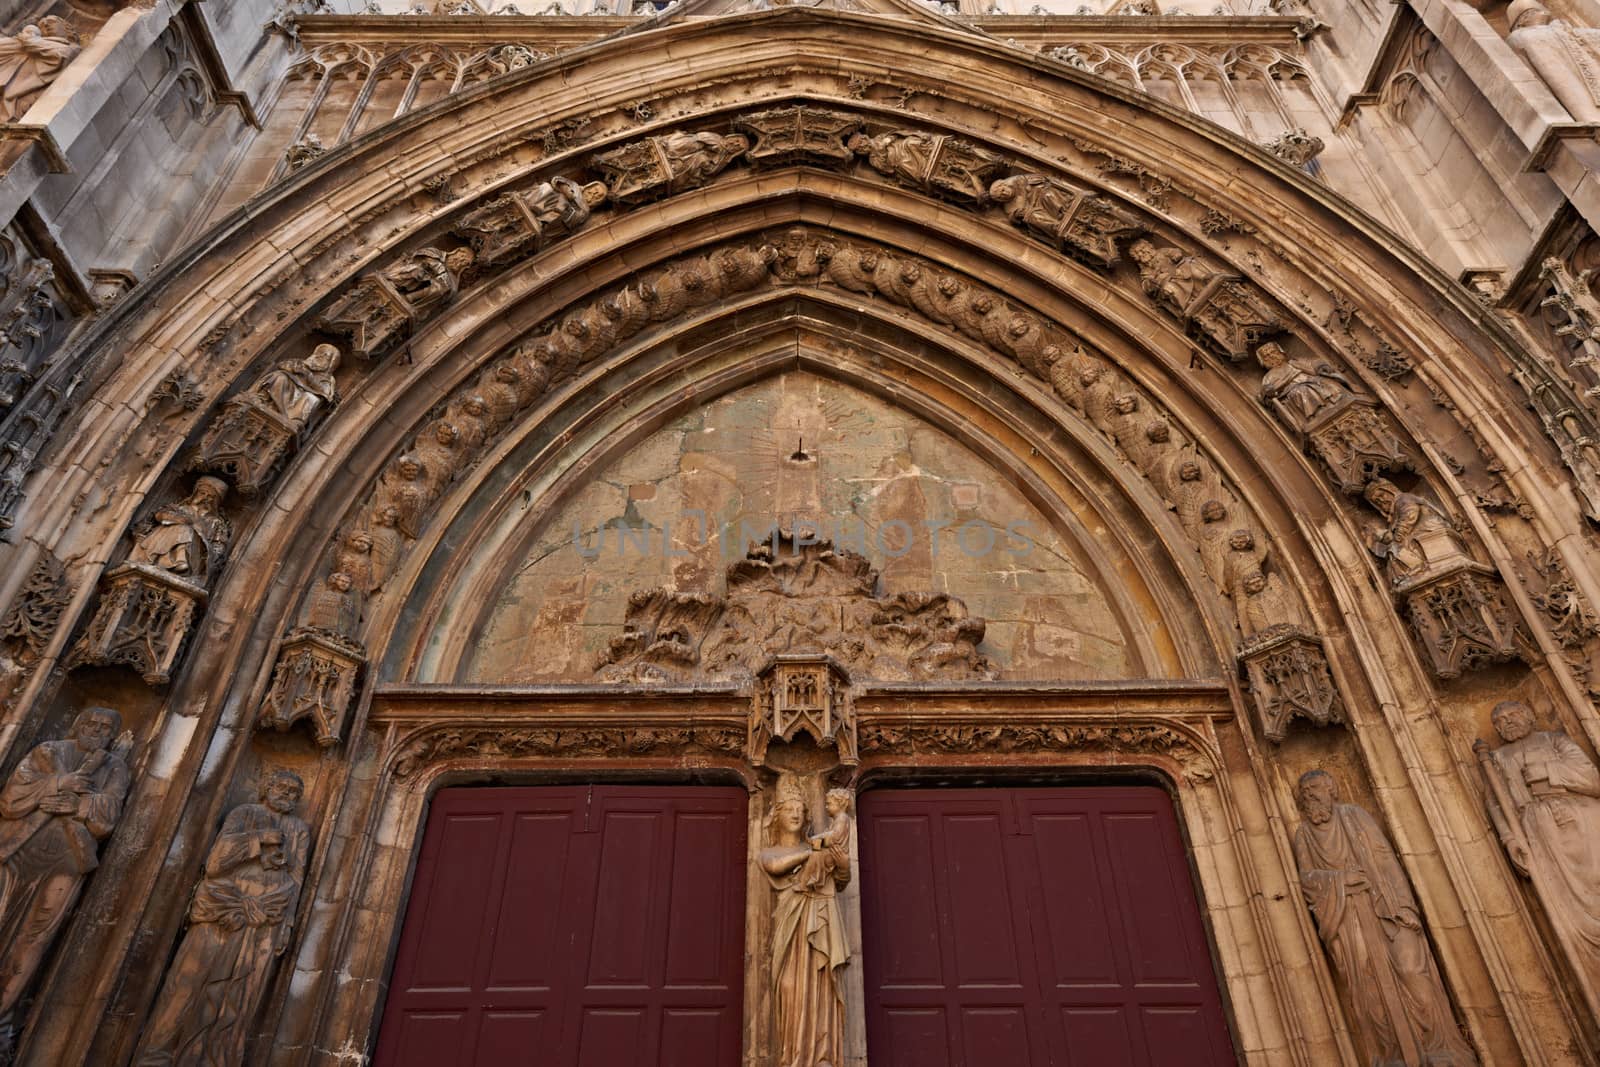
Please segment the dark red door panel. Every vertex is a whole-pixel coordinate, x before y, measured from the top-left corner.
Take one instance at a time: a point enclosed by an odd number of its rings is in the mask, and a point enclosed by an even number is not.
[[[878,790],[860,798],[862,899],[870,1059],[874,1066],[1035,1067],[1220,1067],[1235,1061],[1171,800],[1153,786],[1095,788]]]
[[[738,788],[578,787],[453,789],[441,791],[432,803],[379,1038],[374,1067],[645,1067],[734,1067],[740,1056],[746,832],[746,793]]]

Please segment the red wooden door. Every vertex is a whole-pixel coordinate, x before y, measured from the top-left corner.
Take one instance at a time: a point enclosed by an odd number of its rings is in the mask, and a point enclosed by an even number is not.
[[[1165,791],[1152,787],[882,790],[863,793],[859,804],[864,954],[870,1063],[876,1067],[1210,1067],[1236,1063],[1172,804]]]
[[[463,788],[442,790],[432,803],[381,1026],[374,1067],[735,1067],[740,1061],[747,796],[741,788],[576,786],[545,788]]]

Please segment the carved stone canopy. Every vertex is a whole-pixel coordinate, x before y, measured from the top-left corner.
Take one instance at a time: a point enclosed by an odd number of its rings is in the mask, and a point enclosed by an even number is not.
[[[657,589],[633,594],[628,605],[623,632],[598,659],[595,672],[606,681],[659,683],[695,680],[753,681],[776,655],[826,656],[852,677],[890,681],[989,678],[995,673],[987,658],[977,650],[985,632],[985,620],[970,616],[960,599],[937,593],[918,592],[878,595],[879,576],[865,557],[823,539],[813,539],[788,531],[775,531],[771,540],[757,543],[728,569],[724,596]]]
[[[751,706],[748,757],[756,766],[764,763],[768,745],[774,741],[789,742],[806,733],[819,745],[835,746],[840,764],[854,765],[859,761],[856,725],[848,675],[828,656],[806,655],[777,655],[758,671],[756,692]]]

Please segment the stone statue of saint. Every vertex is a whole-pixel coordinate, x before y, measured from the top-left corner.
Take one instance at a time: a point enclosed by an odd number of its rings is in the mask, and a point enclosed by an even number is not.
[[[1311,770],[1300,777],[1295,795],[1303,820],[1295,835],[1294,850],[1303,892],[1335,970],[1349,998],[1364,1063],[1377,1067],[1465,1067],[1478,1062],[1459,1034],[1425,934],[1417,902],[1387,838],[1372,817],[1358,805],[1340,803],[1335,780],[1326,771]]]
[[[128,557],[129,562],[144,564],[203,584],[220,566],[231,538],[231,525],[218,512],[227,484],[214,477],[200,477],[188,499],[160,508],[154,515],[155,525],[139,538]]]
[[[849,844],[851,829],[848,791],[832,790],[827,800],[832,823],[822,834],[807,838],[804,794],[791,779],[782,779],[767,822],[767,846],[757,856],[776,892],[772,943],[777,1067],[819,1067],[843,1064],[844,1003],[837,970],[848,963],[850,955],[836,893],[850,878]]]
[[[1274,409],[1295,430],[1305,432],[1321,412],[1353,398],[1354,392],[1348,380],[1327,361],[1289,355],[1277,342],[1267,342],[1257,347],[1256,358],[1265,371],[1259,390],[1260,399]]]
[[[1552,16],[1537,0],[1516,0],[1508,8],[1506,14],[1510,30],[1508,41],[1525,59],[1577,122],[1600,122],[1600,30],[1582,26],[1573,26]]]
[[[1482,739],[1474,744],[1488,788],[1488,805],[1491,818],[1516,869],[1530,880],[1569,956],[1591,1006],[1600,1014],[1600,770],[1564,731],[1536,731],[1533,712],[1523,703],[1508,700],[1495,706],[1491,717],[1504,744],[1492,751]]]
[[[1373,553],[1387,560],[1387,572],[1392,584],[1397,585],[1424,574],[1470,562],[1471,558],[1449,520],[1436,504],[1418,495],[1404,492],[1387,479],[1377,478],[1368,484],[1363,497],[1387,518],[1387,526],[1379,529],[1371,546]]]
[[[303,794],[302,780],[292,772],[280,769],[270,772],[261,784],[260,803],[241,804],[229,813],[206,859],[205,876],[196,889],[189,913],[190,924],[170,968],[135,1062],[141,1067],[235,1067],[243,1063],[250,1027],[277,958],[287,947],[309,850],[309,832],[306,823],[294,814]]]
[[[309,426],[321,408],[334,403],[336,399],[334,373],[340,362],[340,350],[332,344],[318,344],[307,358],[282,360],[252,386],[248,395],[251,400],[277,415],[298,435]]]
[[[35,25],[26,25],[14,36],[0,36],[0,106],[0,121],[13,122],[20,120],[41,93],[81,51],[80,37],[65,19],[48,15]]]
[[[1141,239],[1132,244],[1129,251],[1138,266],[1143,288],[1153,297],[1165,303],[1178,315],[1186,314],[1207,285],[1222,272],[1204,261],[1201,257],[1186,254],[1172,246],[1158,246],[1148,240]]]
[[[116,826],[130,781],[126,758],[132,746],[131,734],[124,733],[119,712],[95,706],[78,713],[64,740],[42,742],[23,758],[0,792],[0,1021],[12,1026],[11,1016],[73,906],[88,874],[97,867],[99,845]]]

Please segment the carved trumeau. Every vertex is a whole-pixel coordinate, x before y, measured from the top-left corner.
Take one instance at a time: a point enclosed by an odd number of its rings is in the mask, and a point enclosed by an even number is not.
[[[232,533],[231,525],[218,512],[227,488],[218,478],[200,477],[187,500],[157,509],[151,526],[139,536],[125,563],[108,572],[103,580],[101,602],[85,636],[75,645],[67,666],[124,664],[138,671],[150,685],[168,683],[198,609],[208,600],[207,585],[221,569]]]
[[[1047,238],[1058,247],[1099,267],[1108,269],[1117,265],[1122,255],[1117,242],[1131,238],[1146,229],[1140,219],[1102,196],[1041,174],[1022,172],[994,181],[989,188],[989,198],[1002,206],[1013,223]]]
[[[1472,559],[1449,520],[1437,506],[1421,496],[1402,492],[1387,479],[1377,478],[1366,487],[1364,498],[1385,516],[1388,524],[1375,531],[1369,542],[1372,551],[1386,562],[1386,573],[1394,594],[1402,599],[1413,630],[1436,675],[1447,680],[1484,664],[1513,660],[1524,654],[1525,638],[1496,571]]]
[[[1178,249],[1140,238],[1129,247],[1130,256],[1137,262],[1143,289],[1160,305],[1226,358],[1237,362],[1247,357],[1258,343],[1284,330],[1284,324],[1251,283],[1200,256],[1184,253]]]
[[[471,244],[480,265],[496,265],[538,250],[556,238],[576,232],[588,222],[591,211],[605,200],[608,191],[603,183],[593,182],[581,185],[565,177],[557,176],[530,189],[506,193],[467,214],[454,225],[453,232]]]
[[[704,185],[749,149],[749,140],[743,135],[675,132],[635,142],[593,157],[592,165],[603,174],[612,199],[621,204],[634,204]]]
[[[857,728],[848,676],[825,655],[779,655],[757,673],[755,694],[751,708],[748,759],[757,766],[764,763],[768,747],[773,741],[790,742],[804,732],[819,745],[834,745],[839,763],[852,766],[858,762]]]
[[[362,358],[375,358],[416,330],[431,314],[455,296],[461,284],[462,275],[474,263],[474,254],[470,248],[456,248],[447,252],[432,246],[418,250],[393,265],[364,274],[331,305],[317,321],[317,328],[350,338],[352,353]]]
[[[96,706],[78,713],[65,739],[40,743],[22,758],[0,792],[0,1047],[10,1044],[18,1022],[16,1010],[78,898],[86,879],[98,864],[99,844],[111,834],[120,817],[131,777],[127,762],[133,743],[131,733],[123,730],[119,712]]]
[[[1301,776],[1295,795],[1303,820],[1295,835],[1294,850],[1302,889],[1337,977],[1353,1009],[1350,1013],[1365,1063],[1470,1067],[1478,1062],[1460,1036],[1422,924],[1422,913],[1387,837],[1369,813],[1357,805],[1340,803],[1334,778],[1325,771],[1313,770]]]
[[[227,476],[243,497],[252,497],[275,477],[282,463],[337,400],[334,375],[340,360],[339,350],[331,344],[319,344],[307,358],[282,360],[253,384],[245,393],[227,403],[206,431],[191,467]]]
[[[860,131],[862,123],[857,116],[805,105],[797,105],[748,115],[738,119],[735,126],[755,139],[747,154],[750,163],[759,166],[779,166],[805,163],[824,166],[840,166],[855,157],[846,140]]]
[[[207,856],[203,878],[195,890],[189,910],[189,926],[171,964],[134,1062],[140,1067],[168,1067],[178,1063],[242,1065],[255,1016],[276,963],[288,945],[309,852],[309,826],[295,814],[304,790],[299,776],[279,768],[264,775],[258,803],[241,804],[229,812]]]
[[[988,202],[990,186],[1009,169],[1009,164],[1000,156],[962,139],[943,134],[891,131],[875,135],[857,134],[850,138],[849,145],[856,154],[864,156],[873,169],[906,185],[938,195],[983,205]]]
[[[365,661],[365,648],[336,631],[313,625],[297,628],[286,636],[280,649],[272,681],[258,714],[257,727],[285,731],[302,718],[310,722],[317,745],[328,748],[340,742],[355,696],[360,673]]]
[[[913,593],[878,596],[878,577],[865,557],[824,540],[811,540],[782,530],[729,567],[724,597],[652,591],[631,596],[624,631],[597,662],[596,671],[607,681],[658,682],[693,678],[754,680],[772,656],[828,656],[852,677],[892,680],[991,678],[994,669],[978,650],[985,628],[983,620],[969,616],[962,602],[945,594]]]
[[[789,1065],[843,1064],[845,1008],[840,969],[848,965],[851,953],[837,893],[851,878],[850,844],[853,831],[849,790],[830,790],[826,796],[828,824],[817,833],[811,833],[806,790],[794,776],[782,775],[773,793],[765,826],[765,842],[756,859],[774,890],[770,975],[775,1063]]]
[[[1491,818],[1515,869],[1530,880],[1568,957],[1590,1010],[1600,1016],[1600,770],[1563,730],[1536,731],[1534,715],[1525,704],[1509,700],[1496,706],[1491,716],[1503,744],[1494,749],[1481,739],[1473,743],[1487,787],[1486,798]]]
[[[1285,426],[1300,436],[1307,448],[1324,461],[1343,492],[1360,492],[1378,474],[1410,468],[1411,460],[1397,436],[1384,424],[1375,401],[1357,395],[1345,375],[1328,363],[1301,356],[1292,356],[1274,341],[1260,344],[1255,355],[1265,373],[1260,386],[1260,397]]]

